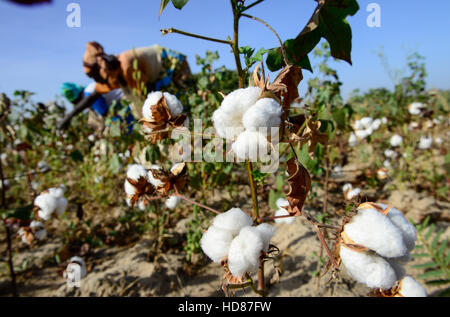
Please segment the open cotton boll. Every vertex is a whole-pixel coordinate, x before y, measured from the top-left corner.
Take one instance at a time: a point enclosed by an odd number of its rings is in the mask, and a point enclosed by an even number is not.
[[[157,103],[163,96],[163,93],[160,91],[155,91],[157,92],[152,92],[148,94],[146,99],[142,108],[142,114],[145,119],[147,119],[152,120],[153,118],[151,107]]]
[[[436,139],[434,140],[436,144],[440,144],[439,145],[443,143],[443,139],[439,137],[436,137],[438,138],[434,138]]]
[[[56,214],[57,216],[61,216],[65,211],[67,207],[68,203],[68,200],[66,198],[62,197],[57,200],[57,205],[55,209]]]
[[[353,251],[346,247],[341,246],[340,251],[340,257],[349,275],[357,281],[366,285],[370,288],[375,288],[390,289],[395,283],[397,279],[396,273],[389,263],[381,257],[375,254],[366,253]]]
[[[403,239],[408,251],[412,251],[415,246],[415,242],[417,239],[417,231],[413,224],[408,221],[401,211],[395,208],[391,207],[388,211],[387,216],[390,220],[396,227],[400,229],[403,235]],[[388,205],[380,203],[376,203],[384,209],[386,209]]]
[[[53,196],[48,193],[42,193],[36,197],[34,201],[34,205],[39,207],[41,209],[38,211],[39,217],[46,221],[49,220],[52,214],[55,210],[57,206],[57,199]]]
[[[361,189],[359,188],[354,188],[347,192],[346,197],[349,200],[351,200],[356,197],[360,195],[361,191]]]
[[[354,132],[351,132],[349,137],[348,142],[350,147],[353,147],[357,145],[357,138]]]
[[[399,294],[405,297],[427,297],[426,289],[418,282],[410,276],[405,276],[400,282]]]
[[[257,270],[259,263],[259,258],[264,245],[260,232],[254,227],[247,226],[241,229],[238,236],[233,239],[230,245],[228,256],[228,267],[233,276],[238,277],[242,276],[246,272],[252,273]]]
[[[365,130],[356,130],[355,133],[356,137],[360,139],[363,139],[370,135],[369,131]]]
[[[231,140],[235,139],[238,135],[244,131],[245,129],[242,123],[242,117],[240,113],[229,114],[225,112],[220,108],[213,113],[212,117],[213,125],[217,134],[221,137],[226,139]]]
[[[33,233],[33,235],[36,239],[40,241],[44,240],[47,236],[47,232],[42,222],[36,221],[32,221],[30,224],[30,229],[32,229]]]
[[[124,187],[125,191],[127,195],[131,195],[132,196],[136,194],[136,189],[132,184],[127,181],[129,180],[125,180]]]
[[[384,155],[389,158],[396,158],[397,156],[397,152],[393,151],[395,150],[389,149],[387,149],[384,151]]]
[[[421,112],[421,108],[422,110],[424,108],[424,104],[420,102],[414,102],[410,104],[408,108],[409,113],[413,115],[419,115]]]
[[[282,108],[278,102],[271,98],[261,98],[243,114],[242,121],[245,128],[248,129],[256,128],[279,127],[281,122]]]
[[[242,117],[246,110],[256,103],[262,90],[258,87],[248,87],[246,88],[242,88],[235,90],[227,95],[222,102],[220,108],[221,110],[230,115],[234,115],[234,114],[238,115]]]
[[[39,161],[37,165],[38,170],[41,172],[47,172],[50,168],[48,164],[44,161]]]
[[[361,119],[360,120],[360,124],[362,127],[362,129],[366,129],[370,128],[373,122],[373,119],[370,117],[365,117]]]
[[[49,188],[48,190],[50,195],[51,195],[56,198],[60,198],[63,197],[64,193],[64,190],[63,189],[58,187],[59,188]]]
[[[164,186],[164,182],[161,181],[161,180],[154,177],[153,172],[156,170],[154,169],[150,169],[147,174],[148,181],[155,187],[158,188]]]
[[[165,203],[166,207],[172,210],[176,208],[180,202],[181,200],[181,198],[177,196],[170,196],[166,201]]]
[[[390,143],[392,147],[397,147],[401,145],[403,141],[403,138],[399,135],[396,134],[394,135],[390,138]]]
[[[404,267],[404,262],[400,260],[398,259],[400,258],[384,258],[390,265],[394,271],[396,275],[396,280],[398,280],[405,276],[406,272],[405,268]]]
[[[287,217],[283,218],[277,218],[273,220],[277,223],[281,223],[290,224],[294,222],[295,218],[296,217]],[[281,216],[285,216],[289,215],[289,213],[286,209],[282,208],[276,210],[274,216],[276,217]]]
[[[372,123],[370,127],[373,131],[377,130],[381,125],[381,123],[382,123],[380,119],[375,119]]]
[[[247,226],[251,226],[253,222],[251,217],[245,213],[239,208],[233,208],[225,212],[220,214],[215,217],[213,221],[213,225],[217,227],[222,229],[227,230],[234,236],[238,235],[241,229]]]
[[[250,131],[246,130],[238,136],[236,140],[232,145],[232,149],[233,151],[239,159],[247,159],[251,161],[257,161],[260,154],[265,156],[268,152],[268,141],[266,137],[262,134],[258,132],[254,131]]]
[[[221,259],[222,259],[228,255],[230,245],[233,238],[231,231],[217,227],[212,225],[203,235],[200,241],[200,245],[203,251],[213,262],[220,263]]]
[[[172,116],[176,116],[182,113],[183,111],[183,106],[179,100],[176,96],[171,94],[167,92],[164,92],[163,94],[166,101],[166,103],[169,108],[170,112]]]
[[[429,149],[431,146],[433,142],[433,138],[430,136],[431,137],[426,137],[422,136],[420,139],[419,143],[418,148],[423,150],[425,149]]]
[[[281,207],[288,207],[289,205],[289,204],[288,200],[287,200],[283,198],[278,198],[275,203],[278,208],[281,209],[285,209]]]
[[[146,168],[142,165],[138,164],[134,164],[129,166],[128,165],[127,173],[127,177],[131,179],[136,181],[141,177],[147,178],[147,172]]]
[[[343,185],[343,191],[345,192],[351,190],[352,190],[353,187],[351,183],[347,183]]]
[[[258,232],[260,233],[263,243],[263,251],[267,252],[269,248],[271,238],[272,238],[276,231],[275,227],[272,226],[266,223],[263,223],[255,227]]]
[[[401,257],[407,253],[407,248],[404,242],[401,230],[394,225],[388,217],[375,209],[369,208],[359,209],[357,215],[352,218],[351,221],[344,226],[344,230],[348,237],[356,243],[363,245],[376,252],[380,255],[386,257]]]

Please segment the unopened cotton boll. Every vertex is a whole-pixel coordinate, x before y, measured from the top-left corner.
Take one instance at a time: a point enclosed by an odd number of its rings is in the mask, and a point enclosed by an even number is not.
[[[408,251],[404,241],[402,231],[394,225],[390,219],[380,212],[373,208],[358,209],[357,215],[352,218],[351,221],[344,226],[344,231],[350,239],[354,241],[357,244],[363,245],[376,252],[380,255],[386,257],[400,257],[405,255]]]
[[[259,264],[259,260],[264,243],[260,233],[255,227],[248,226],[241,229],[238,236],[233,239],[230,245],[228,256],[228,267],[233,276],[238,277],[243,276],[245,272],[251,273],[257,270]]]
[[[419,140],[418,148],[423,150],[428,149],[430,148],[433,142],[433,138],[430,136],[431,137],[426,137],[422,136],[421,138],[420,136],[420,142]]]
[[[213,221],[213,225],[217,227],[222,229],[227,230],[234,236],[238,234],[243,227],[247,226],[251,226],[253,222],[251,217],[245,213],[239,208],[233,208],[225,212],[220,214],[215,217]]]
[[[136,181],[140,179],[139,178],[143,177],[146,178],[147,176],[147,172],[146,168],[142,165],[137,164],[133,164],[133,165],[128,166],[127,173],[127,178],[129,178]]]
[[[410,276],[405,276],[400,282],[399,294],[405,297],[427,297],[427,294],[425,288],[418,282]]]
[[[254,131],[250,131],[246,130],[238,136],[236,140],[232,145],[232,149],[233,151],[239,159],[247,159],[251,161],[257,161],[259,156],[260,157],[263,155],[267,155],[268,151],[268,141],[266,137],[262,134],[258,132]]]
[[[270,243],[270,241],[275,233],[276,231],[275,227],[272,226],[266,223],[263,223],[255,227],[256,229],[260,234],[263,242],[263,246],[262,250],[266,252],[268,251]]]
[[[225,229],[216,227],[217,226],[212,225],[203,235],[200,241],[200,245],[203,251],[213,262],[220,263],[221,260],[228,255],[229,248],[232,240],[233,236],[230,230]]]
[[[242,120],[243,124],[246,129],[258,128],[262,128],[279,127],[281,122],[282,108],[278,102],[271,98],[261,98],[243,114]]]
[[[403,141],[403,138],[399,135],[396,134],[392,136],[390,140],[390,143],[392,147],[397,147],[401,145]]]
[[[417,239],[417,231],[414,225],[410,223],[400,210],[392,207],[388,211],[387,216],[394,225],[402,231],[403,239],[408,251],[412,251],[415,246],[415,242]],[[388,205],[380,203],[376,203],[385,210],[388,206]]]
[[[357,281],[366,285],[370,288],[375,288],[390,289],[395,283],[397,279],[395,271],[387,261],[381,257],[375,254],[354,251],[344,246],[341,246],[340,251],[340,257],[349,275]]]
[[[170,196],[166,201],[165,203],[166,207],[172,210],[176,208],[180,202],[181,200],[181,198],[177,196]]]

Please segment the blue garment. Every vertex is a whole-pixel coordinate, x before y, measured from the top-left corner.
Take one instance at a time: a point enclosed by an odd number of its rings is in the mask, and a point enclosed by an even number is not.
[[[105,116],[109,108],[103,96],[101,96],[92,104],[91,108],[99,114],[99,115],[104,116]],[[84,94],[85,97],[89,96],[91,93],[85,91]]]

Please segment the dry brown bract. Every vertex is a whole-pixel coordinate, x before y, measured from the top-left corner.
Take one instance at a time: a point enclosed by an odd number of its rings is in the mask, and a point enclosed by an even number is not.
[[[133,208],[139,199],[145,195],[149,195],[150,196],[154,194],[155,192],[155,188],[152,184],[148,182],[146,178],[141,176],[138,180],[134,180],[130,178],[127,178],[127,180],[130,184],[134,186],[136,190],[136,193],[130,197],[130,203]]]
[[[308,193],[311,187],[311,178],[308,172],[305,167],[298,162],[295,158],[291,158],[287,163],[287,170],[290,177],[287,180],[289,184],[290,188],[289,192],[286,196],[290,206],[287,208],[291,216],[292,215],[300,215],[305,201]]]

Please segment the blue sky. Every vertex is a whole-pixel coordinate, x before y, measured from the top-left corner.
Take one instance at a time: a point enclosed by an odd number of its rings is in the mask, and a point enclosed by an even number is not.
[[[229,68],[234,68],[234,61],[229,46],[186,37],[177,34],[161,35],[159,29],[173,27],[190,32],[223,39],[232,35],[232,18],[229,0],[192,0],[180,11],[169,4],[158,21],[159,0],[135,0],[131,1],[115,0],[53,0],[53,4],[29,7],[19,6],[0,0],[0,91],[10,94],[17,89],[25,89],[38,93],[33,99],[37,101],[46,101],[56,96],[62,83],[68,81],[87,84],[91,81],[83,72],[81,62],[86,42],[95,40],[103,45],[106,52],[116,54],[133,47],[147,46],[157,43],[185,54],[194,72],[200,70],[195,64],[195,54],[203,56],[207,50],[218,50],[220,57],[216,67],[224,65]],[[343,82],[343,92],[345,97],[354,89],[358,88],[364,91],[370,88],[382,87],[393,88],[393,83],[377,54],[382,47],[392,69],[405,69],[407,55],[415,51],[426,57],[429,88],[450,89],[450,43],[448,36],[450,29],[450,0],[435,0],[428,2],[420,0],[359,0],[360,10],[354,17],[347,18],[353,29],[353,67],[344,62],[333,63]],[[247,12],[261,18],[273,26],[283,40],[295,37],[310,18],[316,4],[313,0],[266,0]],[[270,48],[279,45],[272,33],[261,24],[243,17],[240,25],[241,31],[240,46],[245,46]],[[81,28],[69,28],[66,24],[66,6],[73,1],[81,6]],[[377,2],[381,7],[381,28],[371,28],[367,26],[367,4]],[[300,86],[300,92],[305,90],[307,78],[314,76],[304,70],[305,80]]]

